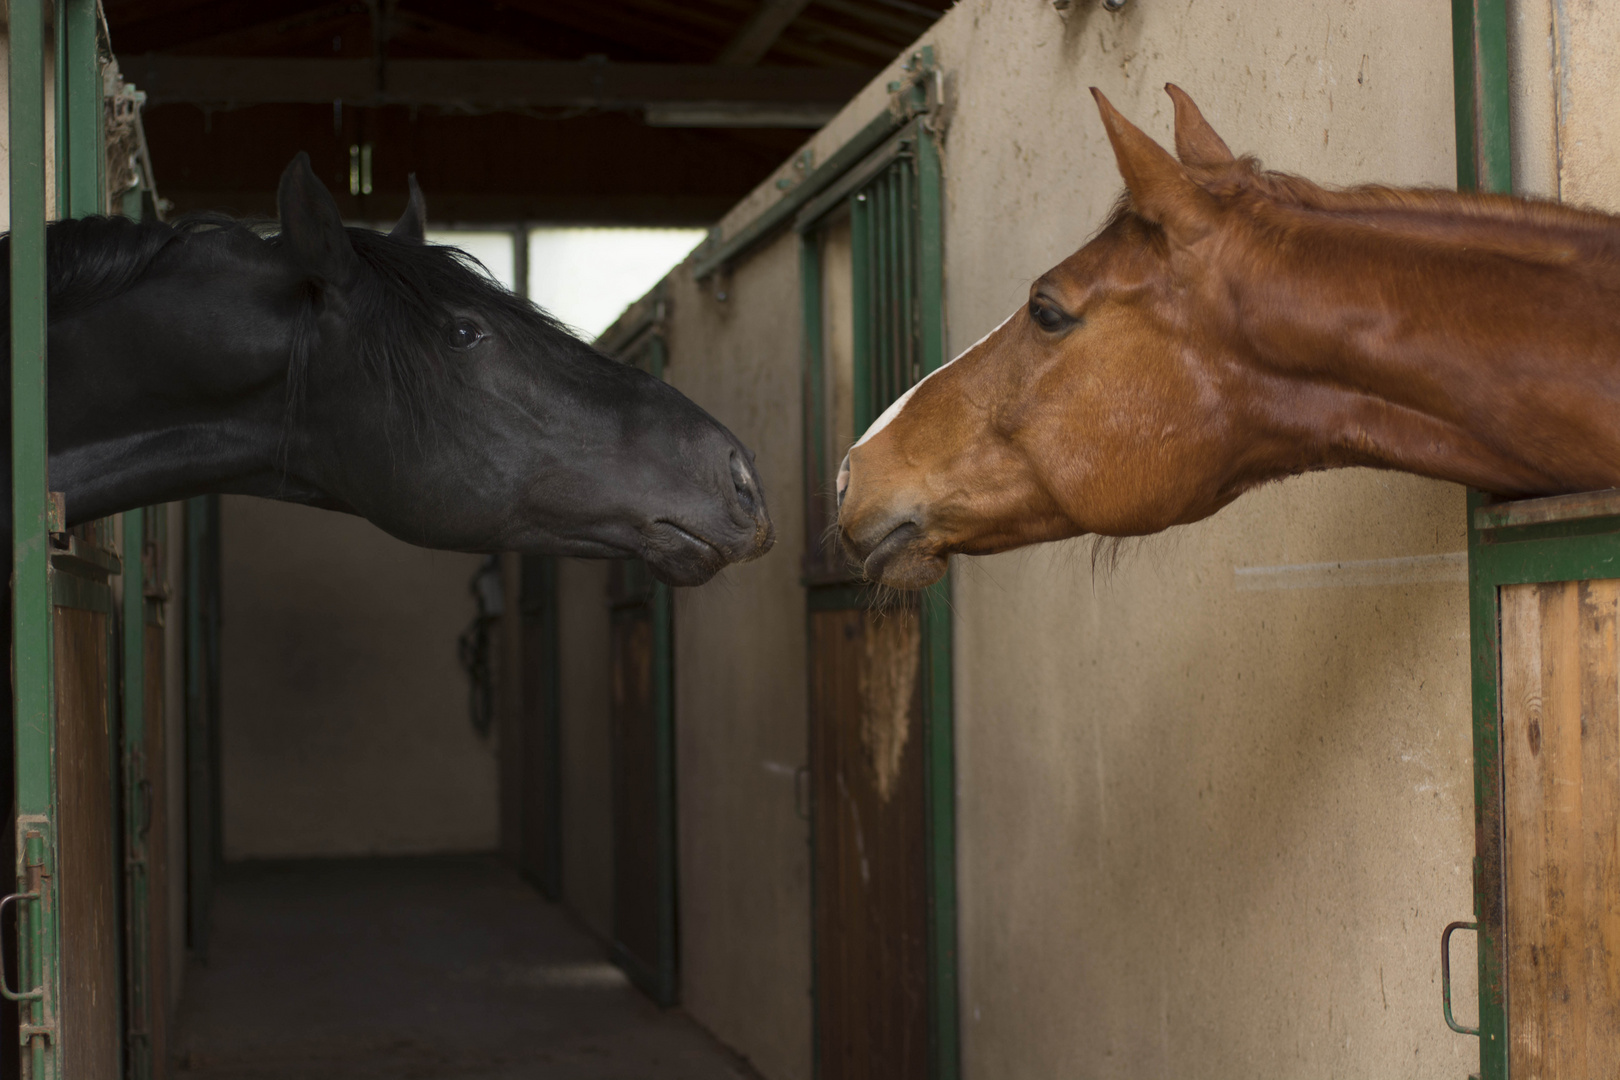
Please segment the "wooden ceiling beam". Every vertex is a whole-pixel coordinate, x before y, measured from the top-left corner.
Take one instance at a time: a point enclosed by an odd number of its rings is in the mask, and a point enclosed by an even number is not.
[[[176,102],[225,106],[277,103],[324,103],[339,100],[356,106],[393,104],[490,110],[549,108],[623,110],[659,105],[793,106],[842,104],[878,73],[874,68],[745,67],[520,60],[393,60],[386,66],[385,85],[378,87],[375,66],[368,60],[147,55],[120,58],[125,76],[144,90],[153,106]]]
[[[789,25],[799,16],[811,0],[762,0],[756,11],[727,43],[716,58],[716,64],[731,66],[750,66],[758,63],[778,40]]]

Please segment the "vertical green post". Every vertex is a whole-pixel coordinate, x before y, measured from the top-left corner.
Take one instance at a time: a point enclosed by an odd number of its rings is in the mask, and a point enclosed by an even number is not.
[[[46,175],[45,70],[46,41],[42,0],[13,0],[10,6],[9,125],[12,446],[14,718],[16,778],[18,906],[20,1029],[24,1074],[31,1080],[55,1080],[60,1074],[59,1018],[60,970],[54,702],[47,449]]]
[[[853,432],[857,434],[864,431],[876,418],[873,396],[871,368],[875,355],[874,307],[875,303],[873,246],[874,216],[871,197],[866,190],[853,195],[850,203],[851,233],[853,359],[852,399]],[[838,439],[855,437],[851,433],[839,432]]]
[[[1474,526],[1474,510],[1484,499],[1472,491],[1467,500],[1475,776],[1476,854],[1474,864],[1476,920],[1479,924],[1478,957],[1481,1080],[1507,1080],[1509,1071],[1506,1005],[1505,926],[1502,891],[1502,837],[1498,625],[1498,586],[1481,559],[1481,536]],[[1452,0],[1458,188],[1464,190],[1507,193],[1512,191],[1511,101],[1509,85],[1506,0]]]
[[[928,843],[931,1044],[934,1080],[956,1080],[960,1075],[955,804],[952,580],[949,574],[924,592],[922,613],[924,634],[925,665]],[[917,343],[923,376],[945,364],[945,345],[942,170],[938,146],[922,122],[916,128],[917,272],[918,303]],[[932,65],[931,49],[925,63]]]
[[[59,60],[57,85],[66,106],[59,109],[58,137],[65,135],[66,167],[58,178],[63,216],[80,217],[104,212],[104,111],[96,0],[59,0]]]

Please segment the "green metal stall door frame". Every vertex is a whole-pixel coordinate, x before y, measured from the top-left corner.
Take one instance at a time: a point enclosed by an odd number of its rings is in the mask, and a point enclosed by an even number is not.
[[[865,430],[890,403],[944,362],[942,169],[933,116],[937,115],[939,79],[931,46],[922,48],[907,60],[908,78],[890,84],[893,106],[805,178],[791,223],[800,236],[806,411],[805,468],[807,543],[804,572],[808,619],[821,612],[877,610],[876,590],[854,581],[840,554],[824,545],[835,518],[833,452]],[[919,600],[925,837],[928,1075],[935,1080],[955,1080],[959,1072],[952,657],[951,580],[949,576],[925,590]],[[831,431],[824,315],[822,229],[847,215],[850,231],[853,334],[852,431]],[[769,233],[771,222],[756,224],[753,242]],[[820,1038],[815,1043],[817,1076],[822,1069]],[[717,267],[727,255],[724,249],[709,257]]]
[[[110,530],[99,526],[83,531],[62,570],[53,568],[53,535],[66,533],[59,506],[48,492],[46,250],[46,57],[54,52],[57,207],[67,217],[103,212],[105,193],[104,126],[100,26],[95,0],[60,0],[56,7],[55,42],[47,40],[43,0],[13,0],[10,6],[9,110],[10,274],[13,522],[12,660],[16,831],[12,837],[17,888],[2,904],[16,913],[15,984],[0,986],[5,997],[18,1006],[18,1073],[30,1080],[58,1079],[76,1050],[87,1053],[95,1032],[80,1033],[64,1022],[63,901],[75,883],[62,877],[53,608],[86,609],[107,615],[106,650],[109,806],[115,825],[109,874],[117,911],[122,903],[120,812],[120,720],[115,673],[122,652],[113,629],[114,603],[104,575],[120,570],[118,558],[98,545],[111,542]],[[123,1001],[107,1003],[121,1033]],[[112,965],[123,962],[121,943],[114,941]],[[80,563],[96,564],[87,577],[72,571]]]
[[[1474,525],[1474,515],[1483,498],[1471,491],[1468,501],[1468,523],[1476,840],[1474,865],[1475,923],[1465,925],[1478,930],[1478,1028],[1481,1080],[1507,1080],[1507,1045],[1501,822],[1502,790],[1497,684],[1501,673],[1498,645],[1498,573],[1501,563]],[[1509,193],[1512,188],[1508,57],[1505,0],[1453,0],[1454,88],[1458,189]],[[1443,986],[1444,1019],[1456,1030],[1466,1032],[1451,1016],[1449,984]],[[1442,939],[1443,964],[1448,964],[1446,938]]]

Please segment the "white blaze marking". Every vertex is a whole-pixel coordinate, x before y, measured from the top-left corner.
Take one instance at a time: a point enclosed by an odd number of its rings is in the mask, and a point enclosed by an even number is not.
[[[867,430],[851,449],[863,444],[881,431],[896,418],[915,392],[926,382],[949,366],[972,352],[987,341],[1016,316],[1022,307],[1015,309],[1003,322],[990,331],[950,361],[931,372],[915,384],[888,407],[885,411]]]

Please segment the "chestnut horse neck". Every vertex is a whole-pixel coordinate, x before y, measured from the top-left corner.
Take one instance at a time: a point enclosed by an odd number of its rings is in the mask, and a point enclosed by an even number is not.
[[[1620,219],[1556,204],[1439,190],[1371,186],[1331,191],[1298,177],[1261,171],[1245,158],[1198,178],[1223,204],[1219,225],[1207,239],[1201,303],[1182,310],[1182,316],[1211,322],[1190,328],[1198,336],[1223,326],[1221,352],[1246,359],[1259,377],[1252,412],[1278,434],[1296,437],[1293,454],[1272,473],[1359,463],[1398,468],[1510,494],[1607,486],[1620,481]],[[1166,275],[1178,270],[1172,258],[1160,264]]]

